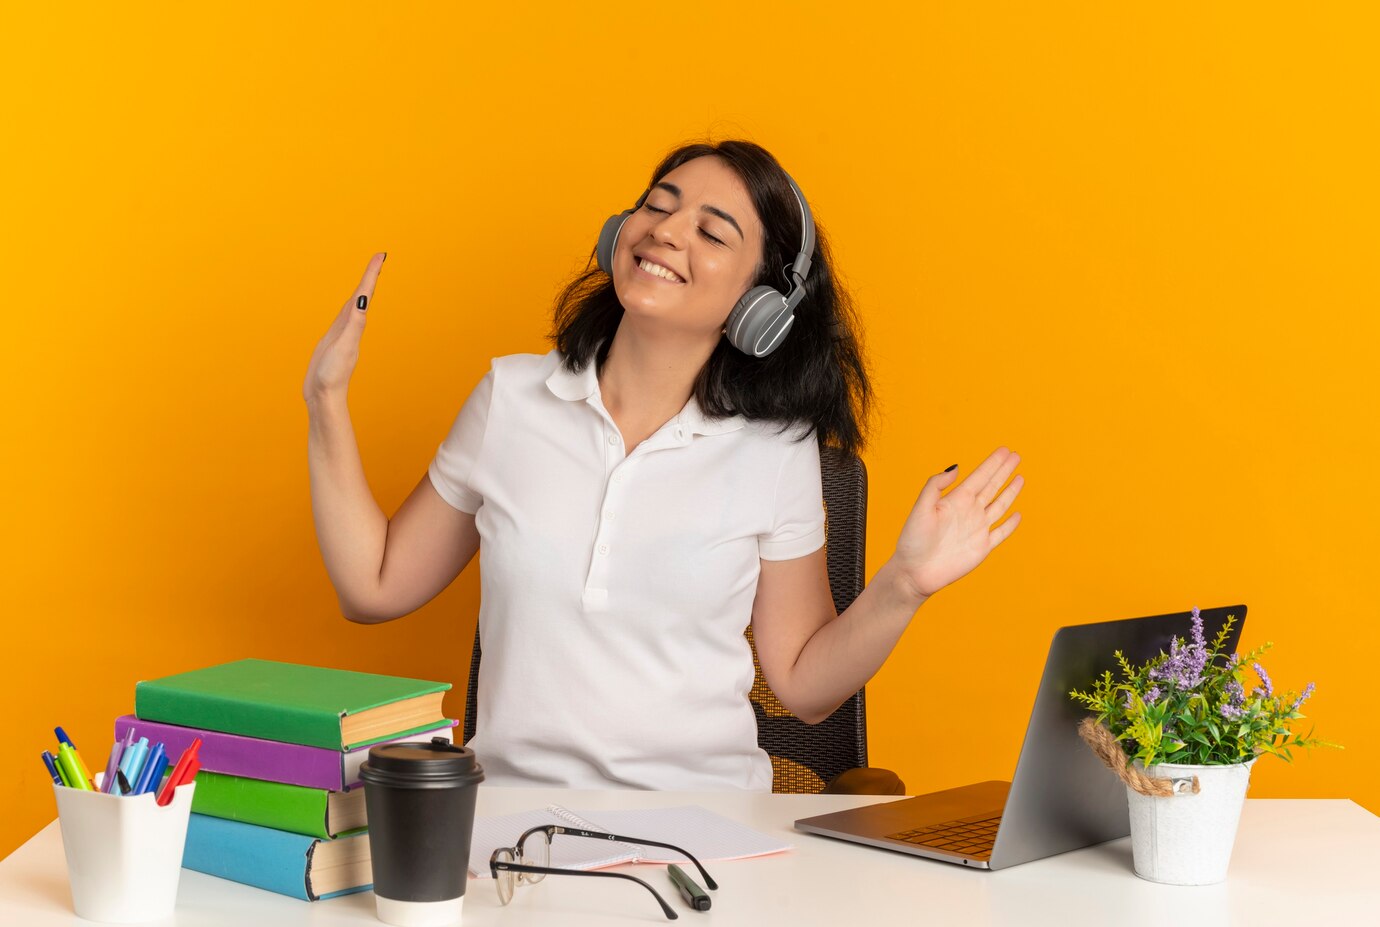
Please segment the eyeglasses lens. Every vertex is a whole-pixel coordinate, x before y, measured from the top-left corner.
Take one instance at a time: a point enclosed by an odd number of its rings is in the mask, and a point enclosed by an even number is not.
[[[526,837],[519,849],[520,857],[519,862],[525,865],[544,867],[550,867],[550,835],[544,831],[539,831]],[[544,878],[545,873],[520,873],[521,879],[532,884],[539,882]]]
[[[507,905],[512,899],[517,879],[517,873],[511,870],[498,869],[496,874],[495,883],[501,905]],[[514,855],[510,849],[500,849],[495,851],[494,857],[496,861],[509,863],[514,862]]]

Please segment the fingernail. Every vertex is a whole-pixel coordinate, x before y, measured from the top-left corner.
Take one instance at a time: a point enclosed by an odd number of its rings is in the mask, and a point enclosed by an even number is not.
[[[362,295],[358,297],[357,304],[357,308],[360,310],[366,310],[367,302],[367,296]]]
[[[383,256],[381,262],[386,261],[387,255],[386,251],[385,253],[384,251]]]
[[[944,472],[951,472],[957,468],[957,464],[954,464],[946,468]]]

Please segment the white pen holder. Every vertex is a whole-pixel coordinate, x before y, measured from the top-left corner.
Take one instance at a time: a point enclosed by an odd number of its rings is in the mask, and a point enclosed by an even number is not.
[[[134,923],[170,917],[175,904],[195,781],[177,788],[169,805],[158,807],[155,792],[129,797],[54,785],[75,914],[88,920],[117,923]],[[96,774],[98,789],[103,774]]]

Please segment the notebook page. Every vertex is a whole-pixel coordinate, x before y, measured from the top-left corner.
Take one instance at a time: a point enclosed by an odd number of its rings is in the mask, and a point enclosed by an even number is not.
[[[650,839],[683,847],[704,863],[759,856],[792,849],[793,845],[724,817],[698,805],[685,805],[670,808],[617,810],[577,811],[578,816],[593,822],[605,831],[623,836]],[[657,863],[686,862],[674,851],[648,846],[643,848],[639,861]]]
[[[535,810],[504,815],[475,818],[469,862],[469,871],[472,878],[490,879],[489,860],[494,850],[499,847],[513,847],[522,833],[531,827],[548,824],[570,825],[570,821],[545,810]],[[605,867],[632,861],[637,855],[626,846],[606,841],[586,839],[557,835],[552,840],[550,866],[585,870]]]

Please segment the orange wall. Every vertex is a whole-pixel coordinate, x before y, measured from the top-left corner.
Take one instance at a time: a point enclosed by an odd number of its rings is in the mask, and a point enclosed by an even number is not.
[[[1377,511],[1374,347],[1377,343],[1375,25],[1357,14],[1248,5],[1177,12],[1022,5],[1001,13],[807,5],[799,15],[606,3],[595,16],[332,6],[329,20],[284,6],[10,12],[1,62],[5,337],[0,338],[6,489],[3,700],[11,720],[0,746],[0,856],[55,815],[38,756],[60,722],[98,764],[138,679],[249,655],[454,680],[448,711],[459,717],[478,592],[471,573],[407,620],[370,628],[342,620],[320,559],[310,514],[301,383],[312,350],[376,249],[389,251],[350,399],[371,488],[390,515],[419,480],[466,393],[495,354],[541,350],[555,290],[587,258],[604,217],[631,204],[661,153],[692,136],[747,136],[772,149],[803,186],[863,309],[882,411],[871,450],[870,570],[880,566],[924,477],[956,461],[966,471],[1001,442],[1024,455],[1023,525],[984,567],[926,605],[869,691],[873,763],[897,769],[914,792],[1010,773],[1052,629],[1064,624],[1247,601],[1247,642],[1279,641],[1267,665],[1282,685],[1318,684],[1309,715],[1347,750],[1258,765],[1253,796],[1349,796],[1380,812],[1370,674],[1379,641],[1370,568]]]

